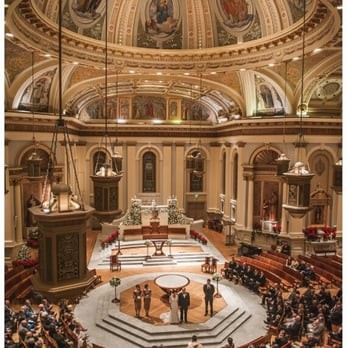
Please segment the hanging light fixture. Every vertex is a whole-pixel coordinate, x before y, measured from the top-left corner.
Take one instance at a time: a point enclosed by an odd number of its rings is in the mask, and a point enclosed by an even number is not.
[[[37,143],[35,136],[35,123],[34,100],[33,92],[34,88],[34,51],[32,51],[31,66],[31,86],[32,90],[31,97],[32,124],[32,128],[33,136],[32,134],[33,147],[33,151],[27,160],[27,170],[28,178],[40,178],[41,176],[41,162],[42,160],[37,151],[38,144]]]
[[[110,222],[121,215],[121,211],[118,207],[118,181],[123,177],[122,164],[122,156],[116,150],[118,142],[118,114],[117,110],[118,102],[118,71],[116,71],[116,84],[115,88],[116,100],[115,112],[116,124],[116,141],[113,143],[108,132],[108,7],[106,2],[105,15],[105,47],[104,86],[103,108],[104,116],[104,133],[99,144],[98,149],[97,157],[94,170],[94,175],[91,176],[94,186],[94,201],[95,215],[100,222]]]
[[[283,174],[289,170],[290,159],[287,157],[285,153],[281,153],[277,159],[276,158],[277,172],[277,176],[282,176]],[[287,87],[288,71],[288,63],[286,60],[285,64],[284,81],[284,112],[283,133],[283,145],[285,148],[285,129],[286,109],[286,99],[287,95],[286,91]]]
[[[308,165],[304,165],[305,159],[305,155],[304,151],[306,143],[305,144],[302,126],[302,118],[305,116],[307,108],[304,102],[304,69],[305,47],[305,25],[306,3],[307,2],[303,1],[303,21],[302,44],[302,55],[301,78],[301,97],[300,104],[298,108],[299,114],[299,132],[295,146],[297,150],[297,161],[291,169],[283,174],[283,176],[288,185],[288,192],[287,203],[283,204],[284,209],[288,211],[291,216],[295,218],[301,218],[311,209],[310,204],[310,182],[314,175],[310,170]]]
[[[111,156],[112,158],[113,167],[116,173],[121,176],[123,175],[122,165],[123,159],[122,155],[117,151],[118,141],[118,125],[119,121],[118,116],[119,116],[118,109],[119,111],[118,85],[118,77],[119,72],[117,68],[116,67],[116,72],[115,93],[115,109],[116,129],[116,139],[113,147],[113,151]]]
[[[186,168],[191,171],[194,169],[194,157],[192,153],[190,151],[186,157]],[[192,143],[191,145],[192,127],[192,121],[190,116],[189,123],[189,148],[191,148]],[[191,87],[190,96],[191,96],[190,107],[192,106],[193,94],[193,87],[191,83]],[[187,116],[189,116],[189,114],[187,111]]]
[[[277,171],[277,176],[282,176],[285,171],[286,173],[289,169],[290,159],[283,153],[281,153],[279,157],[276,159]],[[284,88],[284,113],[283,132],[283,145],[285,148],[285,123],[286,115],[287,87],[287,61],[285,61],[285,65],[284,80],[285,81]]]
[[[74,210],[85,210],[78,179],[75,163],[72,152],[72,148],[68,128],[66,123],[62,116],[63,112],[62,111],[62,26],[61,3],[59,9],[59,30],[58,35],[59,39],[58,56],[58,90],[59,108],[58,112],[59,116],[54,128],[50,149],[47,170],[44,183],[41,207],[45,213],[57,212],[62,213]],[[60,176],[56,175],[55,164],[56,153],[59,134],[63,134],[63,142],[65,151],[66,165],[66,183],[60,182]],[[77,190],[77,194],[73,194],[71,187],[72,175],[75,182],[75,186]]]
[[[197,145],[197,149],[193,155],[194,155],[194,162],[193,171],[192,171],[195,176],[200,178],[203,177],[204,173],[204,164],[205,158],[202,151],[201,136],[202,129],[203,109],[201,109],[201,112],[199,112],[200,131],[199,138]],[[200,84],[199,89],[200,87],[199,100],[199,107],[202,108],[202,72],[200,75]]]

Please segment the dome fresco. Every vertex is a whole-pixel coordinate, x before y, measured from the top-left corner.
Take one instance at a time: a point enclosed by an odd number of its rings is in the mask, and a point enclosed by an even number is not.
[[[77,118],[84,122],[101,122],[105,118],[104,101],[107,93],[107,118],[133,121],[157,119],[164,122],[197,121],[214,124],[252,116],[270,117],[285,114],[294,114],[300,101],[302,58],[302,33],[305,32],[304,102],[309,106],[309,115],[319,115],[324,108],[335,115],[340,114],[342,86],[341,56],[342,32],[340,21],[341,11],[336,8],[340,1],[306,0],[305,26],[303,26],[303,2],[298,0],[175,0],[101,0],[64,0],[62,6],[63,107],[65,115]],[[26,110],[32,107],[38,112],[56,113],[58,108],[57,85],[57,49],[58,2],[54,0],[9,1],[6,16],[6,32],[11,32],[5,42],[7,110]],[[107,27],[107,79],[105,80],[105,28]],[[31,64],[34,64],[35,77],[31,76]],[[34,50],[34,63],[29,57]],[[23,49],[29,53],[25,58],[22,53]],[[329,31],[323,28],[331,22]]]

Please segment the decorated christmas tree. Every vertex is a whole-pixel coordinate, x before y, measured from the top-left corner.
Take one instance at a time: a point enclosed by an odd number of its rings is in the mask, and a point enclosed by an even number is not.
[[[142,224],[141,213],[141,200],[135,198],[131,200],[131,207],[126,219],[125,225],[140,225]]]
[[[179,210],[177,206],[177,199],[175,198],[172,198],[168,199],[168,225],[177,224],[182,224],[184,223],[184,219],[182,214]]]

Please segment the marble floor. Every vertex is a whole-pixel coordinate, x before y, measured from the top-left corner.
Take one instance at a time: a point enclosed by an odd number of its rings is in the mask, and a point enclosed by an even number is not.
[[[233,328],[231,323],[232,336],[236,346],[246,343],[259,336],[266,334],[267,330],[264,326],[263,321],[266,317],[265,309],[259,304],[259,297],[255,294],[242,286],[223,279],[219,284],[220,292],[229,306],[215,315],[204,324],[168,325],[157,327],[143,322],[134,317],[120,312],[119,304],[110,302],[114,296],[114,289],[106,283],[89,292],[76,306],[75,311],[76,318],[87,328],[90,341],[106,348],[134,348],[139,347],[144,348],[151,347],[154,343],[158,345],[162,343],[165,347],[178,347],[186,348],[192,334],[196,334],[201,340],[205,347],[221,347],[225,341],[227,329],[222,330],[220,335],[215,333],[217,329],[236,308],[243,313],[246,318]],[[122,277],[122,284],[116,289],[120,292],[142,282],[156,277],[165,273],[153,271],[151,267],[147,267],[147,271],[138,274]],[[106,255],[106,251],[100,249],[100,245],[97,241],[90,259],[89,268],[109,268],[101,261]],[[171,267],[170,271],[184,275],[197,282],[205,283],[207,275],[183,271],[184,267],[178,266]],[[204,252],[209,252],[217,258],[221,264],[226,259],[212,243],[208,243],[204,248]],[[166,337],[161,341],[154,341],[157,337]],[[153,341],[145,339],[153,337]],[[167,340],[172,336],[174,340]],[[99,239],[104,238],[100,235]],[[172,343],[176,340],[177,344]]]

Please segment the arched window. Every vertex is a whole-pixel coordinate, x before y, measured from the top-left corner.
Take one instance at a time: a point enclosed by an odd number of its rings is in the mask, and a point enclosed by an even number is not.
[[[142,192],[146,193],[149,192],[156,192],[156,157],[154,153],[149,151],[143,154],[143,176],[142,174],[143,179]]]
[[[189,173],[189,192],[203,192],[204,165],[204,161],[200,162],[195,162],[195,167],[201,174],[195,172],[197,171],[194,170],[190,170]],[[194,149],[191,154],[193,158],[198,158],[199,151],[195,150]]]

